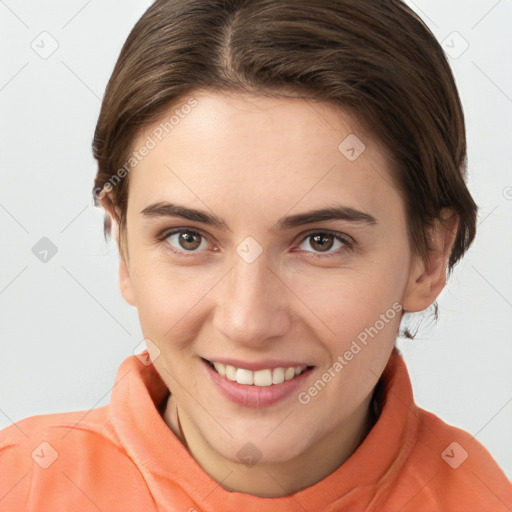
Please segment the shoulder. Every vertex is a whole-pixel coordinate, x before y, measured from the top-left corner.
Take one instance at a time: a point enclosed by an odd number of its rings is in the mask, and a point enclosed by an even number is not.
[[[433,413],[417,408],[418,426],[415,444],[399,475],[393,492],[395,499],[402,499],[403,512],[410,510],[455,511],[509,510],[512,506],[512,484],[484,446],[466,431],[446,423]]]
[[[85,441],[89,445],[98,443],[117,444],[117,438],[108,418],[109,405],[97,409],[30,416],[12,424],[0,431],[0,452],[3,457],[11,454],[20,456],[25,451],[31,449],[29,461],[21,460],[31,464],[33,451],[37,449],[41,443],[45,443],[56,451],[59,447],[65,450],[67,445],[71,443],[75,446]]]
[[[113,476],[122,473],[131,483],[139,477],[139,472],[120,443],[109,419],[109,405],[97,409],[32,416],[12,424],[0,431],[0,461],[2,477],[0,481],[0,510],[36,510],[40,507],[48,510],[71,502],[80,503],[85,498],[79,488],[87,491],[89,497],[92,488],[104,495],[106,487],[113,485]]]

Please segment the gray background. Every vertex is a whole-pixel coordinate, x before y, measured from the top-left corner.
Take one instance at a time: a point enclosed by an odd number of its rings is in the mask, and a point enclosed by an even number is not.
[[[108,404],[118,365],[143,341],[136,310],[124,302],[118,289],[117,250],[113,242],[106,244],[102,236],[103,213],[93,206],[91,195],[95,166],[90,147],[102,95],[124,40],[150,1],[58,0],[40,2],[0,1],[0,171],[1,175],[0,202],[1,243],[0,260],[0,328],[2,349],[0,383],[0,424],[2,428],[30,415],[86,409]],[[440,318],[437,324],[425,320],[415,341],[398,340],[408,366],[417,403],[449,423],[472,433],[490,452],[507,474],[512,479],[512,228],[512,125],[512,71],[510,63],[512,0],[434,1],[407,2],[427,23],[450,56],[465,111],[469,146],[469,187],[480,209],[477,239],[439,297]],[[32,251],[44,236],[58,249],[54,256],[50,250],[44,263]]]

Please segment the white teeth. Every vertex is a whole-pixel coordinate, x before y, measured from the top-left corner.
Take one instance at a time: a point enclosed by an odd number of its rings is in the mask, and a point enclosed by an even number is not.
[[[275,384],[279,384],[283,382],[284,382],[285,369],[281,367],[279,368],[275,368],[272,373],[272,383]]]
[[[259,386],[268,386],[272,385],[272,370],[268,369],[263,369],[265,370],[261,370],[254,372],[254,385]]]
[[[287,368],[284,374],[285,381],[286,380],[291,380],[295,375],[295,368],[293,367],[289,367],[291,368]]]
[[[213,362],[212,364],[216,371],[222,376],[234,382],[245,385],[253,385],[263,387],[270,386],[274,384],[279,384],[285,381],[290,380],[303,372],[306,367],[301,366],[284,368],[280,367],[272,369],[267,369],[259,370],[254,372],[243,368],[237,368],[231,365],[224,365],[223,363]]]
[[[226,376],[226,366],[222,363],[213,363],[215,368],[220,375],[222,376]]]
[[[250,371],[250,370],[238,368],[236,371],[236,380],[239,384],[252,385],[254,382],[254,372]]]
[[[236,369],[234,366],[230,365],[226,365],[226,378],[227,378],[232,381],[236,381]]]

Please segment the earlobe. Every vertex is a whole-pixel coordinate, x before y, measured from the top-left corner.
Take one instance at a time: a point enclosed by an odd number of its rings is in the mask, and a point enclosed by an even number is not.
[[[110,197],[107,195],[101,202],[102,205],[106,212],[110,217],[111,233],[115,240],[118,250],[120,262],[119,269],[119,283],[121,294],[128,304],[134,306],[136,305],[133,292],[128,266],[125,260],[125,256],[120,241],[120,235],[119,216]]]
[[[136,306],[128,263],[127,262],[127,257],[125,254],[125,246],[120,242],[119,231],[120,229],[117,221],[115,221],[116,231],[116,240],[119,251],[119,283],[121,294],[129,305]]]
[[[124,259],[120,254],[119,278],[119,282],[121,293],[126,302],[132,306],[137,306],[135,301],[128,267]]]
[[[446,279],[446,265],[436,257],[435,264],[433,259],[429,260],[428,264],[418,262],[415,266],[415,270],[411,272],[406,295],[403,305],[404,312],[415,312],[422,311],[429,307],[435,300],[445,285]]]
[[[450,209],[444,209],[441,213],[440,219],[438,219],[430,230],[431,251],[427,262],[417,257],[411,272],[403,305],[404,311],[409,312],[423,311],[431,305],[440,294],[446,283],[446,277],[449,258],[458,227],[458,218]]]

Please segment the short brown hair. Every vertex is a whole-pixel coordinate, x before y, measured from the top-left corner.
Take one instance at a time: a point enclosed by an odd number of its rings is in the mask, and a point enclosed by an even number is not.
[[[136,23],[122,49],[106,90],[93,141],[93,152],[99,166],[92,193],[98,206],[98,192],[129,159],[136,137],[172,107],[197,90],[252,93],[279,97],[295,90],[296,96],[328,101],[354,112],[357,118],[387,149],[392,157],[393,178],[404,198],[407,213],[408,237],[412,252],[427,260],[430,249],[427,229],[446,207],[453,209],[460,219],[448,266],[449,273],[471,244],[475,236],[477,208],[465,183],[467,161],[464,117],[452,72],[441,47],[432,33],[416,14],[399,0],[218,0],[156,0]],[[129,180],[128,174],[112,187],[107,199],[115,209],[120,225],[120,238],[124,241]],[[104,228],[106,237],[111,228],[107,215]]]

